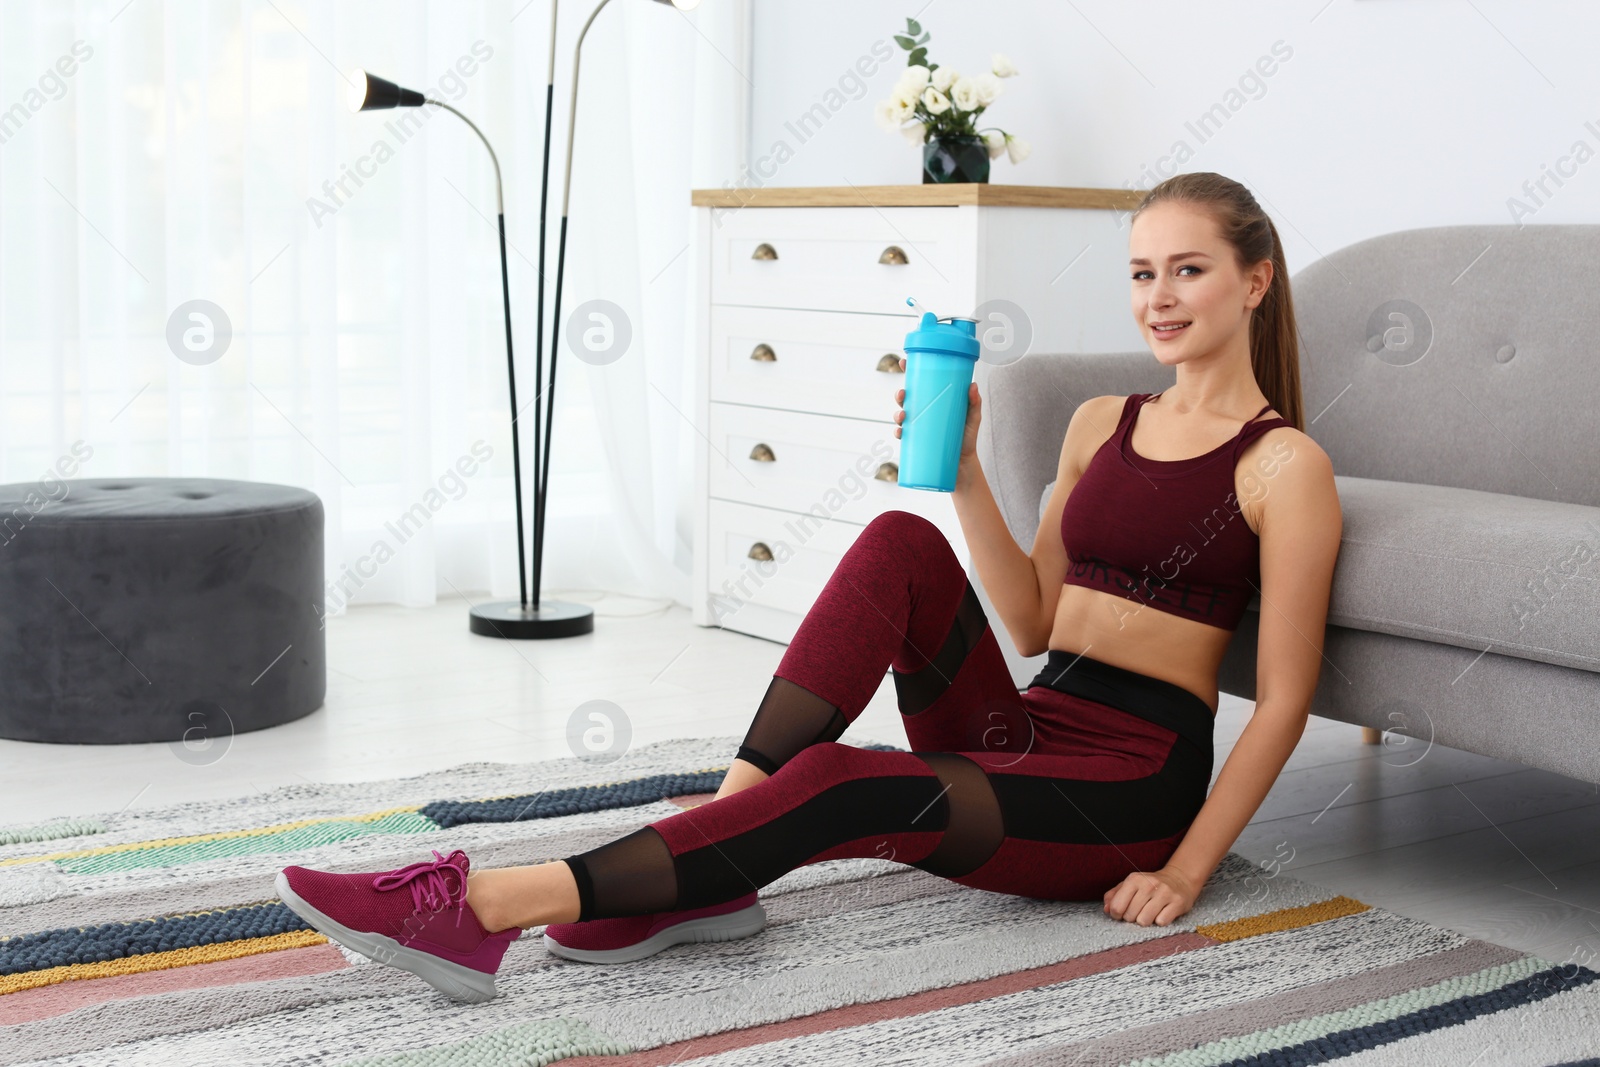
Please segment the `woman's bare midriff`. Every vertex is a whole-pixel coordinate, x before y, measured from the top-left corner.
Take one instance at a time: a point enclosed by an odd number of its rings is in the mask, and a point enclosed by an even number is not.
[[[1177,684],[1203,700],[1215,715],[1219,700],[1217,681],[1219,667],[1231,639],[1232,632],[1156,609],[1140,602],[1086,587],[1063,584],[1048,646]]]

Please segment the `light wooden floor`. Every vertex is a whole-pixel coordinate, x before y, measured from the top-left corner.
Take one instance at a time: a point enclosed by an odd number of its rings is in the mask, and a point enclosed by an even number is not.
[[[506,642],[470,635],[465,603],[458,599],[425,609],[362,606],[328,622],[328,692],[325,706],[303,720],[268,730],[236,735],[209,764],[181,761],[168,745],[62,746],[0,741],[0,825],[22,825],[60,815],[106,813],[250,793],[296,781],[352,781],[410,775],[475,760],[516,762],[568,757],[567,719],[586,700],[609,700],[627,717],[635,744],[682,736],[741,736],[786,646],[693,623],[686,608],[591,594],[598,617],[595,634],[551,642]],[[1363,901],[1550,958],[1593,965],[1600,954],[1600,788],[1516,764],[1390,736],[1383,746],[1362,745],[1354,726],[1314,717],[1283,774],[1234,849],[1242,855]],[[887,675],[872,703],[841,741],[906,743]],[[1244,726],[1252,705],[1224,695],[1217,725],[1217,769]],[[1270,907],[1271,867],[1255,887]]]

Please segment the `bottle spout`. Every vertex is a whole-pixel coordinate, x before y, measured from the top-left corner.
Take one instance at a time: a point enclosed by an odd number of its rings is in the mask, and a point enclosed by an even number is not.
[[[935,314],[922,306],[912,297],[908,296],[906,300],[907,305],[922,313],[918,325],[918,330],[925,330],[935,328],[939,320]]]

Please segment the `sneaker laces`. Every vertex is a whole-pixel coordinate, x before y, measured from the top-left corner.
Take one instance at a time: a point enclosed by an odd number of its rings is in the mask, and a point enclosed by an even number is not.
[[[418,862],[396,870],[378,875],[373,882],[374,889],[391,890],[409,884],[415,910],[435,912],[443,910],[457,903],[456,894],[463,903],[466,896],[467,871],[470,862],[462,849],[456,849],[447,857],[433,849],[435,860]],[[453,892],[446,870],[454,871],[457,876],[457,886]]]

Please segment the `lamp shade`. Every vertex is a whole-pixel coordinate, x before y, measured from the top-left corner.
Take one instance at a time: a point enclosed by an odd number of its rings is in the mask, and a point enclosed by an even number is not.
[[[358,69],[351,74],[348,101],[351,111],[386,109],[398,107],[420,107],[426,102],[423,94],[399,86],[387,80]]]

